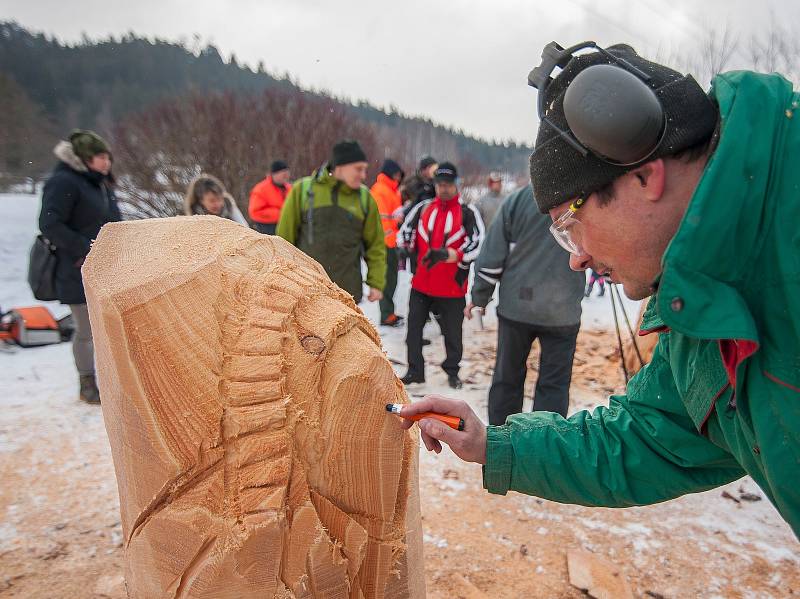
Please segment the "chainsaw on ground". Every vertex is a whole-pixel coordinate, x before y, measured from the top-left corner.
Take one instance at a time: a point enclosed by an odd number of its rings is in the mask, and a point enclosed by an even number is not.
[[[14,344],[24,347],[33,347],[58,343],[71,340],[74,330],[74,323],[71,314],[57,320],[46,306],[32,306],[26,307],[14,308],[5,312],[0,311],[0,341]]]

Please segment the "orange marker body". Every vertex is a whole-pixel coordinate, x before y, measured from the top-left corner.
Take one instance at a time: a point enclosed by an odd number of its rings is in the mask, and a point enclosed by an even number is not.
[[[456,430],[463,431],[464,425],[463,419],[456,416],[445,415],[432,412],[425,412],[409,417],[409,419],[415,422],[425,418],[431,418],[441,422]]]
[[[393,413],[407,419],[411,420],[415,422],[425,418],[431,418],[439,421],[456,430],[460,431],[464,431],[464,420],[460,417],[441,414],[433,412],[426,412],[410,416],[403,416],[400,412],[403,406],[402,404],[387,404],[386,409],[388,412]]]
[[[463,431],[464,427],[463,419],[458,417],[440,414],[432,412],[426,412],[407,417],[400,416],[415,422],[425,418],[429,418],[437,420],[456,430]]]

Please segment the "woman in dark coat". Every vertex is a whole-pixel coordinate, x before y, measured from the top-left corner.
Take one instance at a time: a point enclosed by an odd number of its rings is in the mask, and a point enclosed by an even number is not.
[[[40,231],[56,248],[57,263],[56,272],[56,291],[60,302],[69,305],[76,326],[73,341],[73,353],[80,380],[80,398],[89,403],[99,403],[100,399],[95,379],[93,343],[80,269],[89,250],[101,227],[108,222],[122,220],[112,188],[111,167],[111,155],[108,145],[99,135],[91,131],[75,130],[66,141],[60,141],[53,150],[59,161],[44,187],[39,224]]]

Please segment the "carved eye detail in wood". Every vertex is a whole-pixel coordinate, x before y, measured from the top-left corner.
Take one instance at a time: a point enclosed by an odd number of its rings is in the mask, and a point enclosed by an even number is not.
[[[300,342],[302,347],[308,352],[317,356],[321,354],[325,351],[326,347],[324,340],[319,337],[312,335],[305,335]]]

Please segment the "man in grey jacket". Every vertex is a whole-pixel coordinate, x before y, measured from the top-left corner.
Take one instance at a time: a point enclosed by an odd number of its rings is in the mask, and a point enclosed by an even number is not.
[[[496,363],[488,400],[490,425],[502,425],[510,414],[521,413],[528,356],[533,342],[539,338],[541,349],[539,375],[534,396],[534,410],[556,412],[566,417],[569,401],[569,392],[577,335],[580,325],[585,274],[570,270],[568,253],[561,248],[549,232],[551,221],[548,215],[539,212],[534,201],[531,186],[529,185],[506,198],[489,229],[477,261],[470,302],[465,309],[465,316],[470,319],[474,309],[484,313],[496,286],[499,282],[498,333]]]
[[[502,178],[499,173],[494,171],[489,174],[487,185],[488,189],[486,194],[481,197],[475,202],[475,206],[478,210],[480,214],[486,229],[488,230],[496,215],[504,198],[502,194]]]

